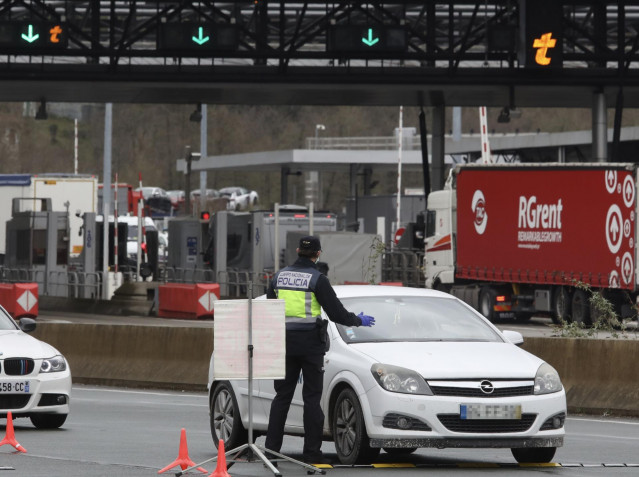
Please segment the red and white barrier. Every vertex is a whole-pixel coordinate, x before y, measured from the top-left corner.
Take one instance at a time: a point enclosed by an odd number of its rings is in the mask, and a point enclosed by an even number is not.
[[[38,301],[38,283],[0,283],[0,303],[5,309],[15,320],[23,317],[37,318],[39,312]]]
[[[159,299],[158,312],[158,317],[193,319],[213,317],[214,302],[220,299],[220,285],[207,283],[185,284],[170,283],[158,286]]]

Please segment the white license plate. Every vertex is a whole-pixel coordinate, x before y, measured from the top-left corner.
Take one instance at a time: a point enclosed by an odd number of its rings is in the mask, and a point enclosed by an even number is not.
[[[10,394],[23,393],[27,394],[30,393],[30,380],[17,380],[15,381],[4,381],[0,382],[0,394]]]
[[[460,417],[463,420],[478,419],[521,419],[521,405],[479,404],[460,404]]]

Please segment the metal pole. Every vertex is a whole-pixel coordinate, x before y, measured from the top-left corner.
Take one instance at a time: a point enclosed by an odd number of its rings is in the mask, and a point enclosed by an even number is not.
[[[400,106],[399,114],[398,143],[398,159],[397,182],[397,196],[396,219],[396,224],[394,232],[396,232],[400,228],[401,216],[401,179],[402,157],[403,133],[403,106]],[[391,247],[394,247],[394,235],[391,241]]]
[[[309,205],[309,235],[313,235],[314,233],[314,204],[312,200]]]
[[[252,330],[252,289],[253,285],[251,280],[248,283],[248,359],[248,390],[249,394],[248,405],[248,414],[249,418],[248,429],[248,440],[249,444],[253,444],[253,431],[252,408],[253,386],[253,353]]]
[[[138,219],[137,244],[137,249],[136,262],[137,260],[136,269],[136,281],[141,281],[140,274],[140,269],[142,249],[143,222],[142,215],[143,204],[141,199],[138,203],[137,215]]]
[[[114,270],[117,275],[119,262],[118,258],[119,252],[118,247],[119,243],[118,234],[118,197],[117,193],[118,183],[118,175],[116,172],[115,176],[114,193]]]
[[[202,118],[200,124],[200,159],[205,159],[207,156],[207,108],[206,104],[201,104],[201,112]],[[205,193],[207,186],[207,171],[203,169],[200,173],[200,212],[207,210],[207,198]]]
[[[74,121],[74,174],[77,175],[78,173],[78,122],[77,117]]]
[[[103,260],[102,267],[104,280],[103,281],[103,299],[109,299],[108,292],[109,236],[109,216],[111,200],[111,175],[112,153],[112,103],[106,103],[105,112],[104,145],[103,178]]]
[[[190,146],[185,146],[185,159],[187,164],[187,168],[185,182],[185,200],[186,216],[190,216],[192,208],[191,207],[191,197],[190,199],[191,191],[191,166],[192,156],[190,150]]]
[[[592,139],[593,161],[598,162],[607,162],[607,121],[606,98],[602,92],[597,92],[593,94],[592,121]]]
[[[275,221],[274,228],[274,273],[279,270],[279,203],[275,203],[274,208],[274,223]]]

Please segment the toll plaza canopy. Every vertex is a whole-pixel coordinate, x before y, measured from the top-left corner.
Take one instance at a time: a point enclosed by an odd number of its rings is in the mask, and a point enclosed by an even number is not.
[[[307,139],[308,149],[299,149],[210,156],[192,162],[192,171],[210,171],[229,170],[251,172],[281,172],[282,203],[288,203],[286,181],[288,174],[315,171],[336,171],[349,174],[352,194],[357,175],[364,175],[364,193],[368,191],[370,178],[373,171],[397,171],[399,160],[398,141],[396,137],[346,138],[319,137]],[[557,133],[494,134],[487,135],[494,162],[581,162],[590,157],[593,144],[591,131],[573,131]],[[462,162],[473,162],[481,159],[481,141],[479,133],[456,138],[447,135],[444,140],[446,153],[443,162],[443,167]],[[423,174],[423,165],[420,136],[405,136],[402,146],[401,160],[402,172]],[[637,162],[637,151],[639,147],[639,127],[621,128],[618,156],[621,162]],[[186,160],[178,159],[176,165],[177,171],[186,172]],[[430,146],[433,142],[428,138],[430,170],[435,168]],[[612,141],[614,129],[608,129],[607,134],[608,141]]]
[[[348,172],[355,166],[370,167],[376,170],[388,171],[396,169],[399,161],[397,137],[343,138],[320,137],[307,139],[309,149],[298,149],[209,156],[192,163],[192,171],[206,171],[227,170],[269,172],[279,171],[285,168],[289,171],[335,171]],[[494,159],[506,162],[518,161],[525,162],[576,162],[590,156],[592,131],[572,131],[556,133],[489,134],[488,139]],[[445,164],[475,161],[481,157],[481,142],[479,134],[463,135],[457,140],[448,134],[445,138]],[[405,171],[421,171],[423,165],[419,134],[404,139],[401,163]],[[627,157],[621,159],[625,162],[636,162],[636,151],[639,146],[639,127],[621,128],[621,139],[622,151],[627,151]],[[186,172],[185,159],[177,159],[176,166],[177,171]],[[613,129],[608,129],[608,140],[612,141]]]

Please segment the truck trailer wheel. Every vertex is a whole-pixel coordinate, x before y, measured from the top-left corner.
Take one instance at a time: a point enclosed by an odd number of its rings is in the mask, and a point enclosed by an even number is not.
[[[585,326],[591,326],[590,304],[586,290],[576,289],[573,294],[572,301],[572,318],[574,322],[582,324]]]
[[[571,315],[572,311],[571,302],[572,298],[568,287],[560,286],[553,289],[553,301],[552,305],[553,311],[551,317],[552,321],[556,324],[567,323],[571,321]]]
[[[490,321],[493,322],[495,318],[495,314],[494,309],[496,294],[495,290],[489,287],[483,287],[480,292],[479,305],[479,309],[480,313]]]

